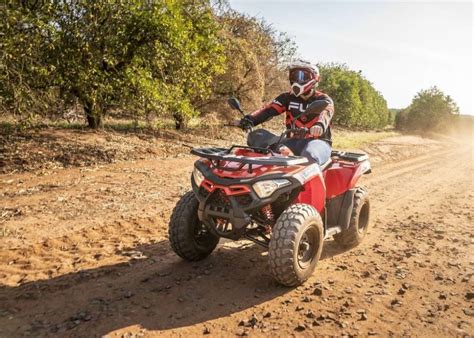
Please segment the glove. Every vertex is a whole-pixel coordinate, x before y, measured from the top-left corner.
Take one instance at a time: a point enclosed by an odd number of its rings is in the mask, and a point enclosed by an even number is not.
[[[294,154],[287,146],[281,145],[278,150],[279,151],[281,155],[286,156],[293,156]]]
[[[309,129],[309,134],[314,137],[318,137],[322,135],[323,133],[323,128],[319,125],[315,125]]]
[[[245,116],[240,121],[238,126],[243,130],[246,131],[251,131],[254,125],[252,120],[249,117]]]
[[[290,138],[294,138],[301,139],[305,138],[305,137],[308,133],[309,132],[307,128],[299,128],[296,130],[291,132],[293,133],[290,134]]]

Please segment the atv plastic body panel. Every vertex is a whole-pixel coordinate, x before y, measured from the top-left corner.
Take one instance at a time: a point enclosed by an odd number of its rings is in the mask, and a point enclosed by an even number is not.
[[[330,160],[320,168],[317,164],[311,163],[305,157],[297,156],[284,157],[266,148],[243,146],[233,146],[229,149],[221,148],[195,148],[190,153],[202,157],[194,164],[205,178],[199,186],[191,179],[194,192],[199,201],[198,217],[216,235],[236,240],[245,235],[252,223],[263,224],[268,221],[260,217],[260,211],[264,206],[272,205],[276,217],[292,203],[305,203],[313,206],[322,216],[327,234],[331,235],[348,226],[353,203],[355,185],[363,174],[371,171],[367,155],[363,154],[333,151]],[[266,198],[260,198],[253,189],[254,183],[273,179],[287,179],[291,184],[278,189]]]

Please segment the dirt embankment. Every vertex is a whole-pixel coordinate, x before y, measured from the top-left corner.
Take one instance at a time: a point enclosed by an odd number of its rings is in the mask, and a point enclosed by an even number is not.
[[[154,139],[125,142],[132,149],[116,162],[98,161],[64,169],[48,165],[31,171],[0,176],[0,283],[0,336],[35,335],[87,336],[108,334],[112,336],[155,335],[282,335],[348,334],[386,336],[392,333],[400,335],[439,336],[473,333],[474,293],[472,286],[474,232],[472,228],[473,207],[472,178],[473,170],[472,147],[405,136],[378,141],[364,149],[371,155],[374,170],[363,182],[369,189],[372,199],[372,227],[365,242],[353,250],[342,252],[330,241],[326,241],[322,260],[313,277],[302,286],[291,290],[277,285],[269,274],[264,250],[246,241],[222,243],[208,259],[195,263],[183,262],[172,253],[167,242],[167,225],[170,213],[177,199],[188,189],[193,157],[181,154],[188,144],[212,143],[204,136],[200,139],[187,138],[180,140]],[[143,157],[130,155],[143,150],[143,142],[156,142],[156,149],[178,147],[170,155],[145,151]],[[73,134],[74,138],[88,137],[86,143],[92,142],[89,134]]]
[[[132,160],[149,159],[161,159],[181,157],[188,154],[191,147],[199,145],[227,145],[236,141],[243,142],[242,133],[233,128],[227,128],[225,133],[215,129],[219,126],[213,126],[206,130],[200,129],[184,132],[178,132],[171,130],[144,130],[136,132],[130,131],[101,130],[94,132],[89,130],[71,129],[34,129],[0,134],[0,174],[5,174],[77,167],[84,167]]]

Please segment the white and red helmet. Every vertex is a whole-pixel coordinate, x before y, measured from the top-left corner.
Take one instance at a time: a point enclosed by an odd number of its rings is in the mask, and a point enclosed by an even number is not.
[[[291,63],[288,68],[289,72],[289,79],[292,93],[297,97],[308,93],[319,83],[320,79],[320,75],[318,67],[314,65],[307,61],[302,60],[298,60]]]

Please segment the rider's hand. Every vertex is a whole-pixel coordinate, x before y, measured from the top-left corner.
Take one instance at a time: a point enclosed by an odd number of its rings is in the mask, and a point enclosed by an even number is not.
[[[242,120],[235,121],[236,125],[237,126],[241,128],[242,130],[246,131],[250,131],[253,127],[254,125],[252,121],[249,117],[246,116],[241,119]]]
[[[318,137],[322,135],[323,133],[323,129],[320,125],[316,125],[312,127],[311,127],[309,131],[309,134],[314,137]]]
[[[281,155],[286,156],[290,156],[294,155],[292,151],[287,147],[283,145],[284,146],[282,146],[277,150],[279,151]]]
[[[292,131],[291,135],[290,133],[290,138],[305,138],[305,137],[308,133],[308,129],[306,128],[299,128],[296,130]]]

